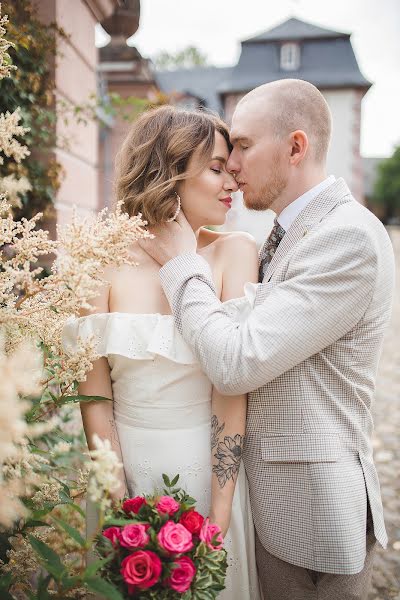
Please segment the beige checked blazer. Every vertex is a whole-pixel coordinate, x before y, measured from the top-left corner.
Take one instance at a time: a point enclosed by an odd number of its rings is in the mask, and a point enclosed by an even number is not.
[[[352,574],[362,570],[365,556],[367,496],[370,504],[376,537],[383,547],[387,544],[378,479],[373,460],[371,440],[373,425],[371,411],[377,368],[385,329],[390,317],[394,280],[394,261],[392,247],[385,229],[376,217],[353,198],[343,179],[338,179],[314,199],[298,216],[285,235],[266,271],[263,282],[257,286],[255,306],[246,322],[234,322],[215,295],[210,270],[206,262],[196,254],[182,255],[167,263],[160,272],[162,283],[173,310],[178,328],[194,350],[204,370],[218,390],[225,395],[249,392],[248,415],[244,457],[256,530],[265,549],[284,561],[321,572]]]

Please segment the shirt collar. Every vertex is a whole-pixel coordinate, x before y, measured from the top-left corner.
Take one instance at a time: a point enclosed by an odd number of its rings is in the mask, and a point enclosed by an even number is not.
[[[335,182],[335,177],[331,175],[321,182],[303,194],[298,198],[289,204],[280,214],[277,218],[278,222],[285,231],[289,231],[288,230],[296,218],[300,213],[309,203],[312,200],[319,194]]]

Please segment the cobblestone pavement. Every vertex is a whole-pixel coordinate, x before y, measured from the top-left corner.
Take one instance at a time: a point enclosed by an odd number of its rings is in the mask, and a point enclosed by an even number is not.
[[[400,600],[400,338],[400,228],[391,228],[390,233],[395,250],[397,265],[397,288],[393,310],[392,322],[386,338],[380,363],[374,409],[375,427],[375,436],[374,443],[376,464],[380,479],[389,542],[387,550],[379,549],[373,577],[373,590],[368,600]]]

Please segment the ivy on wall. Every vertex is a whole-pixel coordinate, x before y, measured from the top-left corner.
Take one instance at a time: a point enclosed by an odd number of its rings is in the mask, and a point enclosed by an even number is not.
[[[56,120],[54,67],[57,49],[57,40],[59,36],[66,37],[64,32],[55,24],[45,25],[39,20],[36,5],[30,0],[2,0],[2,12],[9,15],[8,38],[14,46],[9,49],[11,61],[18,68],[12,78],[5,78],[0,81],[0,112],[13,111],[20,107],[22,125],[31,129],[24,137],[24,142],[32,153],[26,160],[19,164],[12,160],[6,158],[0,168],[0,178],[28,179],[30,189],[18,193],[20,204],[13,209],[17,220],[23,216],[30,218],[39,211],[47,213],[51,210],[62,176],[61,166],[57,163],[52,152],[56,142]]]

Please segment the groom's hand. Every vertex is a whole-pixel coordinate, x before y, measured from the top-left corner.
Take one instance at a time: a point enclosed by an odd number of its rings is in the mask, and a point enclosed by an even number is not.
[[[154,239],[145,239],[139,240],[139,245],[157,262],[162,266],[170,260],[179,255],[192,252],[196,253],[197,244],[197,240],[192,228],[185,217],[181,212],[177,217],[176,221],[171,222],[149,228],[150,233],[154,235]]]

